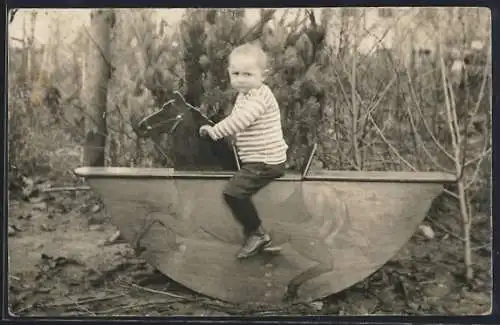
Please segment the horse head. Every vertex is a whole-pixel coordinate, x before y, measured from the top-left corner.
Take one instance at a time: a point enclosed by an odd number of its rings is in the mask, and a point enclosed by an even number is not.
[[[237,170],[237,164],[234,153],[230,144],[226,139],[215,141],[199,135],[199,130],[201,126],[206,124],[213,125],[216,123],[207,116],[198,108],[186,102],[184,98],[179,92],[175,91],[173,99],[168,101],[157,111],[143,118],[134,128],[137,135],[142,138],[153,137],[157,135],[166,133],[172,138],[174,168],[184,170],[203,170],[207,169],[228,170]]]

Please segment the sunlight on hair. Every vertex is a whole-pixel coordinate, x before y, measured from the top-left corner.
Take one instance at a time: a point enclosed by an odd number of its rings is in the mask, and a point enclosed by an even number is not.
[[[230,59],[235,56],[241,55],[254,57],[257,59],[257,63],[261,69],[266,70],[268,67],[268,58],[266,53],[262,49],[259,45],[250,43],[246,43],[233,49],[230,55]]]

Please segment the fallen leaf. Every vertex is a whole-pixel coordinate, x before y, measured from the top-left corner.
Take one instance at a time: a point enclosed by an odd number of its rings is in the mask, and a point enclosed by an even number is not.
[[[44,202],[39,202],[32,205],[33,210],[44,211],[42,210],[47,210],[47,204]]]
[[[435,234],[432,228],[426,225],[420,225],[419,228],[425,236],[429,239],[433,239],[435,236]]]
[[[36,220],[37,219],[45,218],[49,215],[45,212],[39,211],[38,210],[34,210],[29,214],[29,218],[32,219]]]
[[[29,198],[34,190],[35,189],[34,185],[34,181],[30,178],[29,178],[22,176],[22,180],[23,184],[22,193],[25,198]]]
[[[36,292],[41,293],[49,293],[51,290],[51,288],[44,287],[46,288],[38,288],[36,291]]]
[[[103,231],[103,226],[98,224],[94,224],[89,226],[89,230],[94,231]]]
[[[385,306],[392,306],[392,305],[396,298],[393,288],[389,287],[382,289],[377,295],[380,300],[382,301]]]
[[[43,225],[40,225],[40,229],[43,231],[47,232],[51,232],[55,230],[55,227],[49,226],[45,224],[41,224]]]
[[[423,289],[423,292],[430,297],[435,298],[441,298],[446,296],[450,291],[450,290],[446,285],[439,283],[437,284],[432,284]]]
[[[470,302],[472,302],[472,301],[479,305],[489,305],[492,303],[491,298],[491,296],[486,292],[482,293],[476,292],[468,292],[466,295],[466,300]]]
[[[16,235],[18,231],[16,230],[15,226],[13,226],[9,225],[8,228],[8,235],[9,237],[12,236]]]
[[[409,303],[408,301],[408,307],[410,308],[414,311],[418,311],[420,309],[420,305],[416,303],[410,301]]]
[[[52,188],[52,186],[51,182],[47,181],[43,181],[39,184],[38,184],[37,188],[43,192],[45,190]]]
[[[42,196],[32,196],[34,197],[30,197],[29,200],[30,203],[38,203],[43,201],[44,199],[44,197]]]
[[[352,314],[357,315],[368,315],[369,313],[369,311],[362,305],[358,305],[360,306],[353,306],[352,309]]]
[[[92,213],[96,213],[100,211],[101,209],[100,205],[97,204],[93,206],[91,210]]]
[[[324,303],[321,301],[314,301],[309,304],[311,308],[312,308],[316,311],[321,311],[324,307]]]

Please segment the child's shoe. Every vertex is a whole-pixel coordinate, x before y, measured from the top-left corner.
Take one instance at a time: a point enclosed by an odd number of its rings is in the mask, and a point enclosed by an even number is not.
[[[237,255],[238,259],[248,258],[258,253],[262,248],[271,244],[271,238],[269,234],[265,233],[261,226],[254,233],[249,234],[244,245],[241,249]]]

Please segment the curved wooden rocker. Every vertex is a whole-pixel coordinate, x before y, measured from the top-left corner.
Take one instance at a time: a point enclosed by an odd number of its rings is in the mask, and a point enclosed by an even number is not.
[[[266,228],[272,233],[274,243],[282,248],[278,253],[263,252],[246,260],[239,260],[234,257],[244,240],[240,228],[223,202],[221,190],[234,171],[215,172],[199,171],[191,172],[160,168],[82,167],[75,170],[76,175],[85,177],[91,187],[100,195],[112,218],[122,235],[144,259],[171,278],[200,293],[233,303],[253,303],[278,304],[290,297],[302,301],[319,299],[342,290],[364,279],[383,265],[407,242],[424,218],[434,198],[440,194],[444,183],[457,181],[454,175],[435,172],[388,172],[308,171],[315,148],[312,149],[302,173],[289,173],[269,185],[253,198]],[[179,94],[175,101],[170,103],[191,112],[205,124],[207,118],[184,102]],[[146,136],[149,115],[138,127]]]

